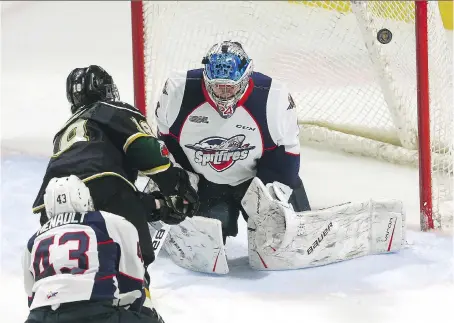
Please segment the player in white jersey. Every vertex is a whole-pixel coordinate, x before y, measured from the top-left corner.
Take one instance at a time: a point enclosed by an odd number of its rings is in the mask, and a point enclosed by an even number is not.
[[[237,222],[240,212],[248,223],[249,234],[250,258],[253,267],[268,268],[295,268],[307,266],[306,259],[289,265],[287,260],[284,265],[281,259],[296,258],[290,253],[302,254],[302,250],[290,248],[291,252],[283,257],[277,254],[278,260],[265,258],[263,248],[267,248],[276,254],[276,237],[289,243],[293,241],[302,225],[296,219],[302,214],[311,214],[311,208],[299,173],[300,167],[300,152],[299,131],[296,106],[285,84],[264,74],[253,71],[253,61],[238,42],[226,41],[213,45],[202,60],[204,68],[172,73],[165,83],[155,111],[160,139],[164,141],[175,161],[191,175],[193,184],[198,191],[200,206],[197,216],[221,221],[222,240],[225,245],[226,236],[236,236],[238,232]],[[200,221],[196,218],[183,221],[180,225],[172,227],[169,242],[164,246],[175,261],[184,267],[199,271],[225,273],[227,269],[222,245],[213,243],[211,238],[200,238],[200,232],[209,232],[212,237],[219,231],[214,221]],[[301,248],[306,249],[327,230],[323,223],[320,228],[310,233]],[[275,203],[280,203],[292,212],[287,213]],[[206,250],[207,243],[213,245],[212,252]],[[190,243],[187,236],[198,235]],[[289,223],[295,223],[295,228],[289,228]],[[206,255],[202,261],[200,254]]]
[[[253,71],[253,63],[238,42],[222,42],[213,46],[203,59],[204,69],[199,69],[174,73],[168,78],[161,95],[156,111],[159,135],[177,162],[185,169],[198,175],[200,179],[197,187],[201,204],[199,213],[204,216],[221,220],[224,237],[237,235],[237,221],[241,208],[241,200],[253,178],[258,177],[265,183],[280,182],[294,189],[290,201],[298,212],[311,209],[303,185],[299,176],[300,158],[299,130],[295,105],[291,96],[284,84],[266,75]]]
[[[47,186],[44,197],[45,207],[49,219],[29,240],[23,258],[24,283],[29,302],[30,313],[26,323],[81,322],[115,323],[119,322],[132,323],[137,322],[164,323],[154,308],[150,307],[145,294],[144,283],[145,270],[139,244],[138,232],[134,226],[123,217],[102,211],[94,211],[89,189],[80,179],[73,176],[52,179]]]

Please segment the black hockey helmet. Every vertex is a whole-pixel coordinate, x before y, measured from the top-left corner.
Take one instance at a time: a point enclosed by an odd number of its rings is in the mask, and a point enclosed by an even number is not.
[[[81,107],[101,100],[106,101],[114,101],[120,99],[118,91],[112,77],[102,68],[96,65],[90,65],[89,67],[81,68],[77,68],[71,71],[67,78],[66,89],[67,98],[71,106],[71,112],[74,113]]]

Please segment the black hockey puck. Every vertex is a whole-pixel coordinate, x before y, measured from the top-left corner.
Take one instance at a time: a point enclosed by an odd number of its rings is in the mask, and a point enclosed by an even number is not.
[[[379,42],[383,44],[387,44],[391,42],[392,38],[392,32],[388,29],[384,28],[380,30],[379,30],[377,34],[377,39]]]

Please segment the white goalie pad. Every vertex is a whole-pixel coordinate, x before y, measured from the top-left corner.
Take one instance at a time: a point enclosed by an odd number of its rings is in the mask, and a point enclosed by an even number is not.
[[[242,201],[242,205],[249,216],[248,228],[249,261],[252,268],[263,270],[273,270],[296,269],[329,264],[368,255],[395,252],[401,249],[405,243],[405,214],[402,202],[395,200],[378,201],[370,200],[360,203],[347,203],[325,209],[295,213],[289,204],[276,200],[271,196],[270,191],[259,179],[255,178],[252,182]]]
[[[186,219],[178,225],[172,225],[169,233],[163,247],[175,263],[179,266],[183,268],[198,272],[216,274],[226,274],[229,272],[224,243],[223,243],[221,222],[216,219],[205,218],[198,216]]]

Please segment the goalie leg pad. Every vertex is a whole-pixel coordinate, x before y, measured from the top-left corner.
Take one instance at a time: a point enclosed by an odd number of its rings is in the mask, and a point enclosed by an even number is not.
[[[217,274],[227,274],[229,270],[227,262],[225,247],[223,241],[221,221],[214,219],[197,216],[191,218],[187,218],[179,224],[172,226],[163,247],[174,262],[174,263],[183,268],[198,272]]]
[[[266,270],[296,269],[322,265],[355,258],[367,255],[394,252],[400,250],[405,242],[405,214],[402,202],[393,200],[385,201],[370,200],[360,203],[348,203],[321,210],[295,213],[287,204],[273,199],[269,192],[262,182],[256,178],[252,182],[242,202],[244,208],[249,215],[248,228],[249,261],[252,268]]]

